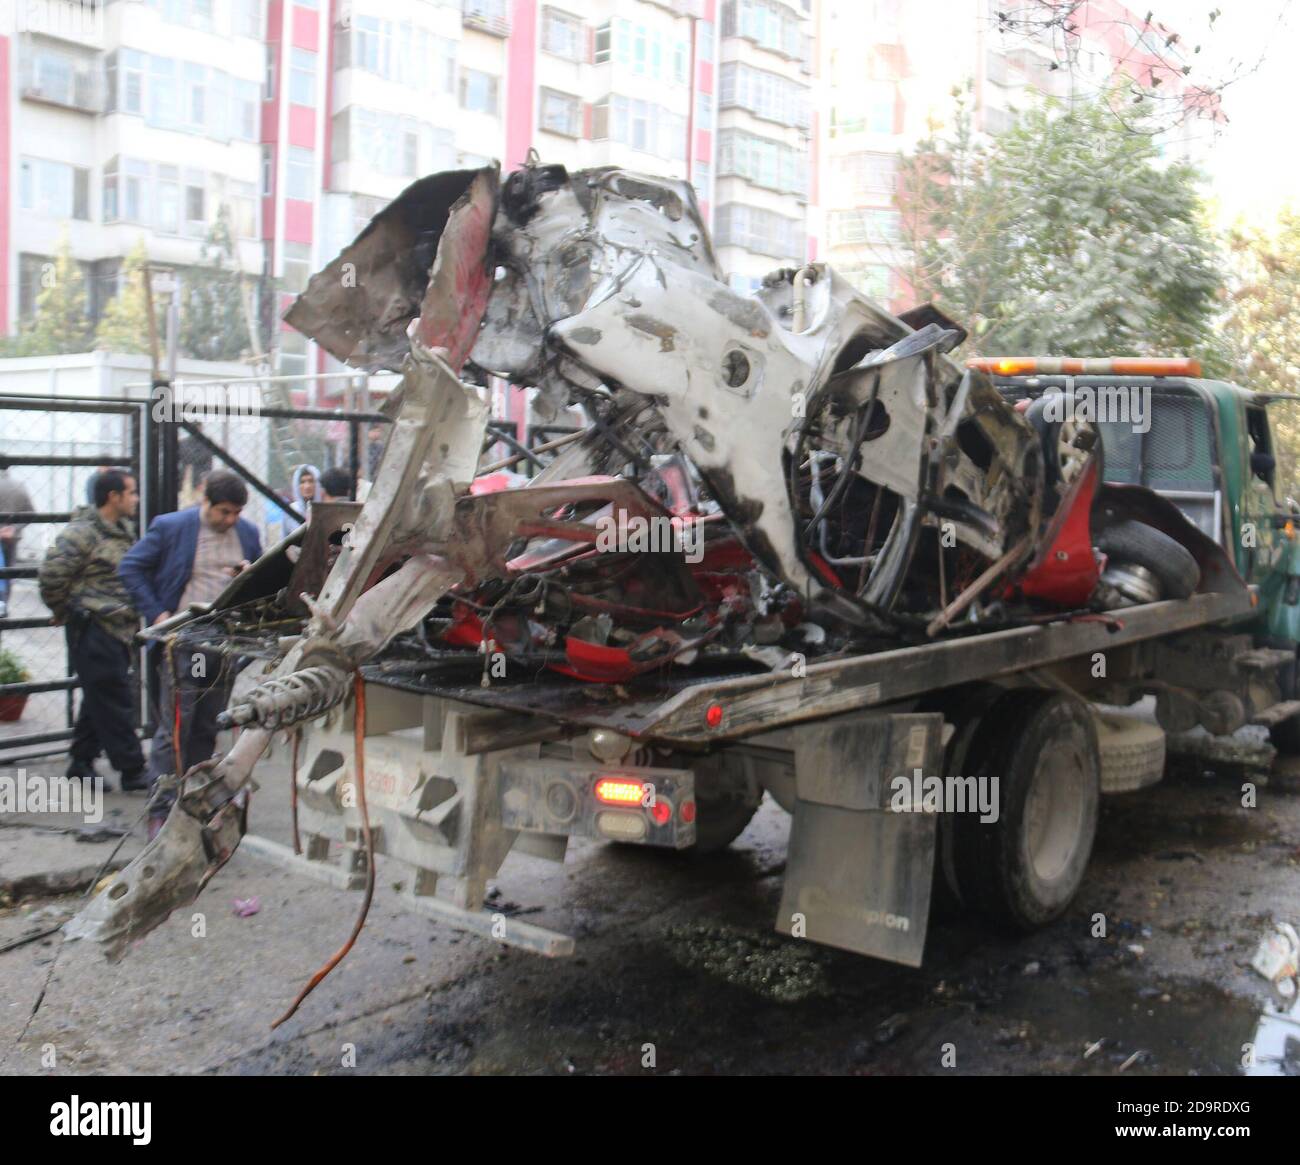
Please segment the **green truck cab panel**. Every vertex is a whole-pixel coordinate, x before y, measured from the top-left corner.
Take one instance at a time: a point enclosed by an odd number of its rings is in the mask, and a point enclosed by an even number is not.
[[[1175,502],[1188,518],[1227,549],[1243,578],[1260,589],[1259,618],[1252,630],[1268,639],[1300,643],[1300,513],[1289,530],[1285,523],[1287,504],[1277,495],[1277,468],[1257,474],[1252,467],[1253,453],[1275,454],[1268,398],[1226,381],[1180,377],[1126,376],[1041,376],[1019,384],[1016,389],[1063,389],[1112,406],[1098,409],[1097,423],[1102,436],[1105,478],[1108,482],[1145,485]]]

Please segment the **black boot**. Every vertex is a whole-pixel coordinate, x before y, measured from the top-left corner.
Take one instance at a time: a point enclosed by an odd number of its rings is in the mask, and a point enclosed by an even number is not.
[[[126,792],[149,791],[150,783],[146,775],[145,766],[121,772],[120,785],[121,791]]]
[[[70,763],[65,775],[68,780],[93,781],[99,778],[94,768],[93,762],[73,758]]]

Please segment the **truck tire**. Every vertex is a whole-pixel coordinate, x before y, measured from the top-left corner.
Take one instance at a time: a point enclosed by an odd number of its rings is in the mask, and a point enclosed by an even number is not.
[[[1094,716],[1087,705],[1072,696],[1053,691],[1017,689],[1004,695],[982,720],[968,750],[967,775],[998,780],[998,821],[984,824],[976,813],[953,815],[953,858],[962,900],[1003,926],[1024,932],[1046,925],[1064,913],[1080,887],[1093,846],[1098,818],[1101,762]]]
[[[1300,755],[1300,715],[1296,715],[1269,727],[1270,742],[1281,756],[1293,756]]]
[[[1160,583],[1166,598],[1180,599],[1190,597],[1200,580],[1200,568],[1191,553],[1177,541],[1152,527],[1134,520],[1122,520],[1105,527],[1097,537],[1097,548],[1119,563],[1135,564],[1151,572]]]
[[[1164,730],[1157,725],[1137,718],[1110,713],[1097,713],[1097,728],[1101,765],[1100,790],[1103,795],[1131,792],[1156,784],[1163,778],[1166,758],[1166,739]]]
[[[945,778],[954,778],[970,773],[968,761],[970,747],[985,714],[1005,693],[1004,689],[992,684],[973,684],[959,689],[946,691],[922,699],[916,710],[920,712],[939,712],[954,730],[945,747],[943,765]],[[937,817],[935,868],[932,883],[932,911],[939,917],[954,915],[965,905],[957,872],[955,854],[955,832],[953,816],[944,812]]]

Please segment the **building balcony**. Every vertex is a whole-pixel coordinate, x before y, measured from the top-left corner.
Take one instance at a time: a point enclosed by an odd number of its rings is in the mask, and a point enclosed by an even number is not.
[[[101,49],[105,47],[104,6],[102,0],[26,0],[15,6],[17,32],[34,34],[92,48]]]
[[[493,36],[504,38],[510,36],[511,26],[506,0],[462,0],[462,19],[464,26],[476,29]]]

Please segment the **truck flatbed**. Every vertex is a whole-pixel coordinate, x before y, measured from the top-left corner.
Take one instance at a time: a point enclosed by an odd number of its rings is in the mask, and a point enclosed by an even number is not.
[[[803,676],[786,671],[723,675],[684,671],[621,685],[584,683],[546,674],[481,687],[477,679],[466,683],[464,665],[440,679],[437,669],[377,665],[362,669],[367,680],[387,687],[593,728],[604,727],[641,739],[687,744],[736,739],[773,728],[917,696],[927,692],[1006,675],[1182,631],[1248,619],[1255,613],[1255,592],[1243,588],[1130,607],[1100,615],[1083,616],[809,663]],[[714,705],[721,709],[721,721],[710,726],[707,713]]]

